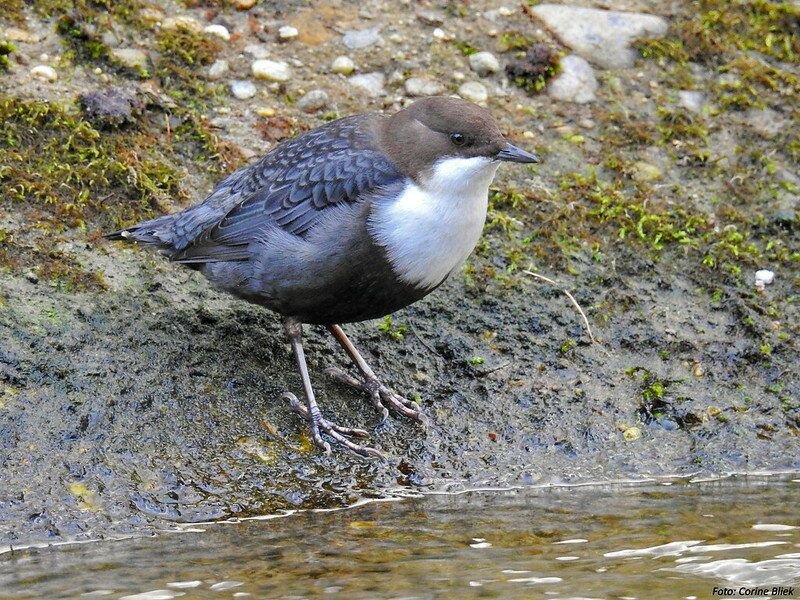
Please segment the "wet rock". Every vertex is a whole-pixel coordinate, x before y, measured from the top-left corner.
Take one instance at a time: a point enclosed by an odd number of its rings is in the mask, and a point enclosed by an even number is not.
[[[324,90],[314,89],[306,93],[297,103],[298,108],[299,108],[305,112],[314,112],[326,107],[328,105],[329,99],[328,95]]]
[[[643,161],[638,161],[634,163],[632,177],[635,181],[644,182],[651,182],[659,180],[663,177],[662,171],[654,165]]]
[[[101,90],[96,90],[83,94],[79,98],[79,103],[87,117],[93,123],[108,127],[118,127],[125,124],[134,122],[136,117],[143,110],[143,105],[134,92],[118,88],[109,88]]]
[[[238,99],[243,100],[252,98],[256,95],[257,91],[255,84],[250,81],[244,80],[235,80],[230,82],[230,89],[233,96]]]
[[[229,70],[229,63],[224,60],[216,60],[209,68],[207,74],[207,79],[214,81],[221,79]]]
[[[254,62],[251,67],[253,76],[260,79],[277,82],[284,82],[289,81],[292,77],[292,71],[287,63],[280,61],[266,60],[262,59]]]
[[[382,41],[380,34],[380,28],[369,28],[371,29],[359,30],[352,30],[346,31],[343,37],[343,42],[348,49],[360,49],[368,47]]]
[[[458,94],[463,98],[477,104],[484,104],[488,98],[488,91],[486,87],[479,82],[473,81],[464,83],[458,88]]]
[[[205,27],[203,30],[204,33],[215,36],[225,41],[229,41],[231,36],[229,30],[225,26],[218,24],[213,24]]]
[[[630,42],[641,37],[664,35],[669,27],[667,21],[660,17],[641,13],[621,12],[552,4],[542,4],[531,9],[534,15],[566,45],[588,60],[599,66],[610,69],[620,69],[633,66],[638,54],[628,46]]]
[[[42,81],[50,82],[54,82],[58,79],[58,75],[54,68],[46,65],[37,65],[31,69],[30,74],[33,77]]]
[[[431,96],[441,94],[444,88],[439,82],[421,78],[411,78],[406,80],[404,85],[406,93],[410,96],[414,97]]]
[[[148,56],[144,51],[134,48],[118,48],[112,50],[112,55],[115,61],[124,66],[137,71],[146,71],[148,64]]]
[[[472,70],[482,77],[490,75],[500,71],[500,64],[497,58],[490,52],[482,51],[469,56],[469,63]]]
[[[334,59],[331,65],[332,72],[346,75],[350,75],[356,69],[356,65],[353,60],[346,56],[339,56]]]
[[[283,41],[287,41],[298,37],[299,33],[298,29],[290,25],[286,25],[279,28],[278,33],[278,38]]]
[[[694,113],[700,113],[705,103],[705,93],[698,91],[683,90],[678,92],[677,96],[679,105]]]
[[[377,97],[383,95],[385,92],[384,88],[385,80],[384,74],[379,72],[372,72],[351,76],[348,80],[353,86],[373,97]]]
[[[560,60],[561,74],[550,82],[547,91],[550,96],[559,100],[580,103],[592,102],[596,99],[595,93],[598,85],[593,68],[586,60],[576,55],[568,55]]]

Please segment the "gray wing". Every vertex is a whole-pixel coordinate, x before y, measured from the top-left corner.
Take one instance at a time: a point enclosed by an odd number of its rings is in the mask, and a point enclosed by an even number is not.
[[[375,149],[370,130],[371,121],[376,115],[360,115],[332,122],[280,145],[257,162],[228,176],[204,202],[175,215],[167,215],[129,229],[122,236],[160,245],[175,262],[192,263],[245,260],[249,258],[248,246],[271,228],[278,227],[297,236],[305,236],[329,207],[342,203],[356,202],[371,190],[397,182],[403,177],[383,154]]]

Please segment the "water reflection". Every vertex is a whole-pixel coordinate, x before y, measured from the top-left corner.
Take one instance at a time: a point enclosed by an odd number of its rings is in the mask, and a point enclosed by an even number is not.
[[[793,586],[800,582],[800,480],[753,479],[672,485],[568,487],[474,493],[368,504],[352,510],[297,513],[282,519],[206,525],[191,532],[141,539],[0,553],[0,595],[16,598],[104,597],[149,600],[161,598],[303,598],[324,596],[347,598],[424,598],[455,597],[522,598],[711,597],[713,586]]]

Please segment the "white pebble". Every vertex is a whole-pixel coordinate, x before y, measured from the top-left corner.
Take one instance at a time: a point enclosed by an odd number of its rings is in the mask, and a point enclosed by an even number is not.
[[[447,35],[441,28],[435,28],[433,31],[433,37],[437,39],[444,39],[448,36]]]
[[[486,102],[488,98],[488,91],[484,85],[479,82],[465,82],[458,88],[458,94],[464,99],[478,104],[482,104]]]
[[[755,273],[755,285],[757,289],[762,290],[766,287],[765,286],[773,283],[775,275],[773,271],[767,270],[760,270]]]
[[[241,100],[250,99],[256,95],[257,91],[256,85],[249,81],[234,80],[230,82],[230,90],[234,97]]]
[[[329,100],[328,95],[324,90],[314,89],[306,93],[297,103],[298,108],[299,108],[305,112],[314,112],[327,106]]]
[[[221,59],[216,61],[210,66],[208,70],[207,77],[209,80],[214,81],[221,79],[224,75],[229,69],[229,63],[226,61]]]
[[[292,71],[288,64],[281,61],[265,60],[261,59],[254,62],[251,67],[252,73],[256,78],[276,82],[285,82],[290,80],[292,76]]]
[[[356,68],[356,65],[353,60],[346,56],[339,56],[334,59],[331,65],[332,72],[347,75],[351,74]]]
[[[298,29],[290,25],[286,25],[279,28],[278,35],[279,39],[284,40],[289,40],[298,37],[299,33]]]
[[[269,48],[264,44],[250,44],[244,47],[244,53],[248,54],[256,59],[262,59],[267,58],[270,54]]]
[[[225,26],[217,24],[209,25],[203,29],[204,33],[218,37],[225,41],[229,41],[231,36],[228,30]]]
[[[443,91],[443,86],[439,82],[420,78],[411,78],[405,81],[404,85],[407,95],[414,97],[433,96],[441,94]]]
[[[30,74],[35,78],[39,79],[43,81],[54,82],[58,79],[58,75],[56,71],[52,67],[44,65],[38,65],[31,69]]]
[[[469,61],[471,69],[476,72],[479,76],[484,77],[497,72],[500,70],[500,64],[497,58],[490,52],[482,51],[469,56]]]

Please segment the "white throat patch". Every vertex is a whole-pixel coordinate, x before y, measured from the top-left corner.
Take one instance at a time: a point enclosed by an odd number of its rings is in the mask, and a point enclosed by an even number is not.
[[[438,285],[467,258],[479,239],[486,217],[489,187],[499,164],[486,157],[446,158],[436,163],[431,176],[420,185],[409,183],[394,200],[377,206],[370,220],[369,229],[376,241],[385,248],[391,265],[400,279],[417,287],[432,288]]]

